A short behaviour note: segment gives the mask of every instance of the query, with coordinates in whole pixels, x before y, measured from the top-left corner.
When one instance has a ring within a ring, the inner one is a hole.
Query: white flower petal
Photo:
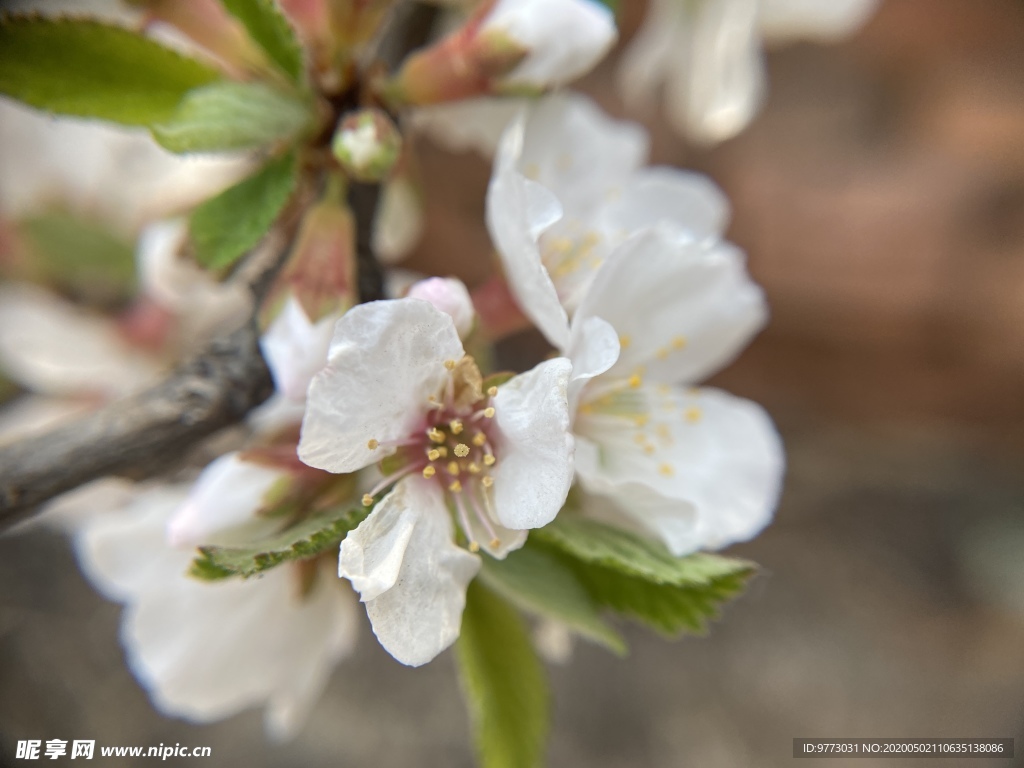
[[[360,593],[363,602],[374,599],[393,587],[397,581],[404,557],[416,523],[416,518],[407,505],[407,490],[403,487],[397,487],[383,498],[365,520],[341,542],[338,575],[351,581],[354,589]]]
[[[568,83],[589,71],[610,49],[617,37],[613,13],[605,6],[591,0],[499,0],[483,22],[480,34],[497,33],[507,35],[528,51],[523,61],[503,80],[506,85],[520,86],[553,87]]]
[[[225,333],[238,327],[248,318],[252,302],[250,292],[240,284],[218,282],[209,273],[181,254],[188,236],[188,228],[186,219],[168,219],[146,226],[140,234],[136,251],[136,262],[142,289],[161,306],[175,314],[178,326],[177,330],[187,347],[196,347],[216,333]]]
[[[652,108],[658,101],[657,97],[661,86],[667,74],[666,70],[674,51],[686,34],[688,20],[687,5],[677,0],[650,0],[643,24],[622,56],[618,74],[619,89],[624,101],[631,111]]]
[[[520,172],[552,192],[564,208],[566,218],[571,221],[585,221],[595,207],[621,192],[628,177],[644,163],[649,151],[648,137],[644,128],[636,123],[614,119],[605,113],[590,98],[571,92],[550,95],[538,101],[528,113],[521,144],[515,154],[515,163]]]
[[[260,346],[274,380],[277,391],[292,401],[305,402],[308,388],[313,376],[325,366],[337,316],[329,315],[313,324],[295,297],[290,296],[279,314],[274,320],[260,340]]]
[[[601,208],[597,216],[607,235],[613,238],[619,233],[632,234],[648,227],[659,225],[676,228],[695,239],[722,236],[728,222],[729,210],[728,200],[719,188],[707,176],[670,167],[648,167],[635,172],[625,184],[621,193]]]
[[[580,438],[576,466],[585,489],[613,497],[624,512],[661,537],[678,556],[699,548],[718,548],[753,537],[770,521],[778,498],[784,467],[782,443],[768,415],[756,404],[714,389],[692,389],[641,387],[636,393],[646,401],[647,420],[641,427],[632,419],[596,414],[580,414],[575,425]]]
[[[800,39],[828,41],[853,33],[866,22],[879,6],[879,0],[831,0],[824,2],[817,0],[761,0],[760,23],[762,34],[774,41],[786,41]]]
[[[373,599],[364,601],[375,634],[385,649],[399,661],[410,666],[419,666],[430,661],[454,642],[459,633],[467,586],[479,570],[480,560],[454,544],[452,523],[441,490],[436,483],[412,476],[399,482],[387,499],[394,508],[390,513],[405,521],[400,525],[412,527],[412,531],[405,546],[400,569],[393,587]]]
[[[0,286],[0,365],[9,376],[35,392],[49,394],[96,394],[106,397],[128,394],[154,382],[161,372],[155,361],[132,349],[120,339],[113,323],[106,319],[83,311],[45,291],[30,285],[14,283]]]
[[[257,513],[266,503],[268,494],[277,483],[290,477],[286,471],[264,466],[245,460],[236,451],[219,457],[205,468],[191,489],[185,502],[169,521],[167,533],[171,546],[183,546],[205,544],[235,544],[273,532],[279,525],[279,521],[258,517]]]
[[[624,345],[618,361],[607,375],[627,377],[642,370],[644,379],[661,382],[697,383],[731,361],[765,322],[767,312],[763,294],[746,273],[742,252],[725,242],[695,242],[678,239],[671,232],[660,228],[646,231],[621,245],[601,268],[575,317],[600,316],[614,326]]]
[[[681,133],[703,142],[717,142],[733,137],[748,124],[762,102],[765,88],[762,57],[758,27],[758,0],[707,0],[696,6],[696,14],[689,20],[689,35],[677,41],[669,67],[667,98],[668,117]]]
[[[201,722],[213,721],[266,701],[269,726],[277,737],[291,735],[321,690],[334,664],[352,648],[356,628],[353,597],[328,570],[322,570],[309,593],[301,596],[296,572],[289,564],[270,570],[259,579],[206,583],[185,575],[193,552],[169,548],[163,536],[169,514],[182,502],[188,486],[159,487],[141,495],[129,509],[91,521],[79,534],[77,551],[82,568],[97,587],[109,597],[127,603],[121,633],[132,670],[163,713]]]
[[[326,368],[315,376],[310,386],[299,451],[300,458],[311,466],[337,473],[351,472],[376,462],[382,456],[368,447],[369,440],[384,442],[406,438],[421,420],[429,404],[428,398],[437,394],[449,374],[443,362],[460,359],[465,354],[451,318],[423,300],[401,299],[362,304],[349,310],[336,325]]]
[[[620,352],[620,341],[615,329],[609,322],[597,317],[581,317],[572,323],[570,344],[567,353],[572,365],[572,373],[568,387],[568,395],[570,414],[575,413],[582,390],[587,381],[609,370],[618,359]]]
[[[495,514],[503,526],[514,529],[540,528],[555,518],[564,503],[573,479],[573,439],[569,429],[567,389],[572,366],[568,359],[558,358],[540,364],[530,371],[515,377],[500,388],[494,400],[495,422],[500,435],[495,450],[498,460],[492,471]]]
[[[523,311],[555,346],[562,350],[569,342],[568,318],[552,281],[542,262],[537,238],[542,230],[560,217],[561,210],[556,199],[540,185],[531,182],[516,171],[514,165],[522,139],[523,123],[517,121],[505,133],[487,196],[487,225],[502,262],[512,292]]]

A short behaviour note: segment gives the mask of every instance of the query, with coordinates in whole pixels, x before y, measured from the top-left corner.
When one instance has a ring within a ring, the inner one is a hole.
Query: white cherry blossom
[[[589,127],[583,118],[569,137],[534,127],[545,123],[532,117],[511,125],[502,141],[488,198],[488,222],[512,290],[524,310],[557,349],[574,361],[569,393],[577,442],[577,475],[585,490],[614,500],[620,518],[661,538],[675,555],[722,546],[755,535],[772,517],[782,473],[782,448],[770,420],[758,406],[712,389],[696,389],[692,386],[730,362],[766,320],[764,297],[746,274],[743,253],[720,238],[728,210],[721,194],[703,177],[627,166],[601,169],[601,146],[629,141],[640,146],[643,138],[629,135],[604,118]],[[578,164],[574,147],[582,157],[598,159]],[[532,163],[529,179],[521,168]],[[605,194],[616,187],[622,197]]]
[[[106,597],[124,604],[121,637],[131,668],[160,712],[198,722],[213,722],[254,706],[265,706],[265,722],[269,735],[281,739],[293,736],[320,695],[335,664],[351,651],[356,638],[357,618],[353,593],[334,576],[329,560],[274,567],[258,579],[203,582],[186,575],[195,552],[192,545],[172,546],[165,535],[169,519],[187,499],[188,484],[155,487],[140,491],[123,510],[108,511],[89,520],[77,534],[77,555],[84,573]]]
[[[877,6],[877,0],[681,0],[652,0],[645,22],[624,55],[619,74],[623,96],[634,107],[650,107],[659,102],[658,95],[663,87],[667,118],[680,133],[700,142],[717,142],[733,137],[749,123],[763,101],[765,89],[762,38],[782,40],[804,39],[829,40],[851,33],[864,23]]]
[[[327,366],[312,381],[298,454],[309,465],[332,472],[353,472],[387,458],[394,471],[363,499],[368,506],[381,491],[394,486],[342,545],[338,570],[360,592],[379,641],[398,660],[413,667],[430,661],[458,637],[467,584],[478,572],[480,543],[491,556],[500,557],[523,544],[527,530],[550,523],[563,504],[574,475],[566,389],[571,364],[563,358],[548,361],[500,386],[484,389],[475,361],[466,356],[451,316],[416,298],[360,304],[337,323]]]

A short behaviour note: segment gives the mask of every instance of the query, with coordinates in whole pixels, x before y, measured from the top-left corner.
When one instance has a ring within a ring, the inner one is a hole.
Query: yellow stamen
[[[379,446],[379,442],[375,439],[370,439],[367,444],[368,449],[372,451],[372,450],[376,450]]]
[[[434,466],[431,465],[424,468],[422,472],[423,477],[428,479],[431,478],[436,474],[436,470]]]
[[[620,347],[624,350],[629,348],[631,341],[631,336],[624,334],[619,336]]]
[[[494,407],[489,407],[484,409],[483,413],[484,417],[489,419],[494,417],[496,412]]]
[[[686,409],[684,416],[687,421],[691,423],[696,423],[702,418],[702,412],[700,408],[694,406]]]
[[[463,430],[463,424],[459,419],[454,419],[449,424],[451,431],[453,435],[459,435]]]
[[[500,546],[501,542],[498,538],[493,538],[490,543],[490,548],[492,549],[496,549]]]
[[[459,480],[454,480],[448,487],[449,490],[454,493],[460,493],[462,490],[462,486]]]
[[[496,460],[495,456],[491,454],[485,454],[483,458],[483,463],[487,466],[491,466],[495,464]]]
[[[427,456],[429,461],[435,461],[439,459],[441,455],[439,449],[432,448],[427,451]]]
[[[490,386],[487,391],[487,395],[490,397],[494,397],[496,396],[498,392],[498,388],[495,386]]]
[[[667,463],[662,463],[658,469],[659,473],[665,476],[669,476],[669,477],[674,475],[674,469],[671,465]]]
[[[437,449],[440,455],[440,457],[445,458],[448,456],[448,451],[447,447],[443,445],[439,445]]]
[[[433,427],[427,430],[427,435],[430,440],[435,443],[439,444],[445,442],[446,437],[444,433],[440,430],[435,427]]]
[[[455,369],[456,363],[454,360],[446,360],[444,363],[445,368],[450,371]]]
[[[459,475],[460,471],[460,467],[458,462],[452,461],[447,464],[447,470],[449,474],[455,476]]]
[[[683,336],[675,336],[672,341],[672,347],[676,350],[680,350],[684,348],[687,344],[687,339]]]
[[[481,448],[487,441],[486,435],[482,432],[477,432],[472,439],[473,444]]]
[[[494,481],[492,477],[488,476],[484,476],[481,480],[482,485],[487,488],[491,487]]]
[[[634,374],[630,376],[628,380],[628,384],[630,388],[635,389],[639,388],[642,384],[642,377],[638,374],[634,373]]]
[[[462,443],[458,443],[454,448],[454,454],[459,458],[464,458],[469,455],[470,449],[467,444]]]
[[[368,507],[373,505],[374,501],[373,496],[367,493],[362,496],[362,502],[363,506]]]
[[[478,543],[474,540],[469,543],[468,547],[470,552],[475,553],[479,552],[480,547]]]
[[[479,474],[481,470],[480,466],[474,462],[470,462],[467,467],[467,470],[472,474]]]

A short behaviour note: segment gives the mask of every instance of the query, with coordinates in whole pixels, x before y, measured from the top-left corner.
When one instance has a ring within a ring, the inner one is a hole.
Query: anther
[[[490,397],[495,397],[498,392],[498,386],[490,386],[487,391],[487,395]]]
[[[430,440],[435,443],[439,444],[445,442],[446,437],[444,433],[440,430],[435,427],[433,427],[427,430],[427,435]]]
[[[496,549],[500,546],[501,542],[498,538],[493,538],[490,543],[490,547],[492,550]]]
[[[455,480],[449,484],[448,488],[450,492],[456,493],[460,493],[462,490],[462,486],[460,480]]]
[[[477,432],[472,439],[473,444],[481,448],[487,441],[487,436],[482,432]]]
[[[436,473],[436,470],[434,466],[428,466],[423,469],[422,473],[423,477],[428,479],[433,477]]]
[[[427,457],[429,461],[435,461],[437,460],[442,456],[439,450],[435,448],[432,448],[427,451]]]
[[[701,409],[697,407],[691,407],[686,409],[684,416],[689,423],[696,423],[701,419],[702,415]]]
[[[669,477],[674,475],[674,468],[670,464],[664,463],[658,467],[659,473],[665,476],[669,476]]]
[[[467,467],[467,471],[472,474],[479,474],[481,470],[480,466],[474,462],[470,462]]]
[[[447,447],[443,445],[439,445],[437,449],[440,455],[440,457],[445,458],[448,456],[448,451]]]
[[[642,377],[638,374],[634,373],[634,374],[630,376],[628,380],[628,384],[630,388],[635,389],[639,388],[642,384]]]
[[[489,476],[484,476],[481,480],[481,484],[486,488],[490,488],[494,483],[493,477]]]
[[[367,493],[362,496],[362,503],[364,507],[369,507],[373,505],[374,501],[374,497],[368,493]]]
[[[620,346],[622,350],[628,349],[631,343],[631,336],[623,334],[625,335],[620,335],[619,340]]]
[[[447,473],[453,476],[458,476],[460,472],[460,467],[457,461],[450,461],[447,465]]]
[[[448,359],[444,363],[445,368],[450,371],[454,369],[456,365],[456,361]]]
[[[470,552],[475,553],[479,552],[480,547],[478,543],[474,540],[469,542],[468,548]]]
[[[379,446],[379,442],[375,439],[370,439],[367,444],[367,448],[372,451],[372,450],[376,450]]]
[[[489,419],[494,417],[496,412],[494,407],[488,407],[483,410],[483,416]]]
[[[463,430],[463,423],[457,419],[453,419],[449,424],[452,434],[456,435],[460,434]]]
[[[687,344],[687,339],[683,336],[675,336],[672,341],[672,347],[676,350],[680,350],[684,348]]]
[[[462,443],[458,443],[454,448],[454,453],[456,457],[460,458],[464,458],[469,455],[470,449],[467,444]]]
[[[483,458],[483,463],[487,466],[491,466],[495,464],[496,460],[495,456],[491,454],[485,454]]]

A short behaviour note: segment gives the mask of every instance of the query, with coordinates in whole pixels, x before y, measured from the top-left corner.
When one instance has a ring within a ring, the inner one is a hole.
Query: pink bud
[[[465,337],[472,328],[474,320],[474,308],[465,285],[459,279],[434,277],[419,282],[413,285],[407,296],[429,302],[436,308],[452,317],[460,337]]]

